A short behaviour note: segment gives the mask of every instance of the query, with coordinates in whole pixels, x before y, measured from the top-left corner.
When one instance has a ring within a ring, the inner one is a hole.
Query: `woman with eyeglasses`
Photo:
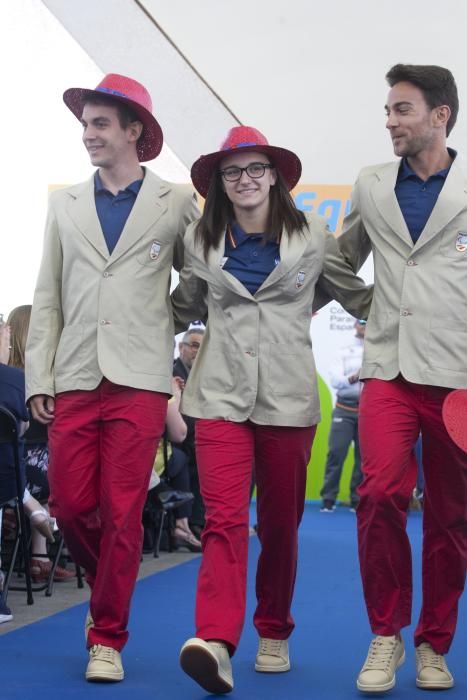
[[[227,693],[233,689],[231,658],[238,644],[244,620],[249,527],[249,490],[254,467],[257,489],[258,535],[261,545],[256,578],[257,605],[253,620],[260,640],[254,669],[260,672],[284,672],[290,670],[288,639],[294,627],[291,609],[297,562],[297,531],[303,513],[307,468],[317,424],[320,419],[317,380],[309,329],[312,311],[335,297],[353,316],[366,318],[371,301],[371,290],[349,270],[341,256],[323,218],[298,211],[289,193],[299,180],[302,163],[290,150],[270,145],[258,130],[242,126],[231,129],[220,150],[197,159],[190,172],[196,189],[206,200],[202,217],[188,227],[185,238],[185,264],[172,300],[177,328],[182,331],[193,319],[209,315],[205,336],[182,399],[182,413],[196,417],[196,449],[201,488],[206,510],[206,524],[202,534],[203,556],[198,581],[196,607],[196,635],[183,645],[180,656],[182,669],[210,693]]]

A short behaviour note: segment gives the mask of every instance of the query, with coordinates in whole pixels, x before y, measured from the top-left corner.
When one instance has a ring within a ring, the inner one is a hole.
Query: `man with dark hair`
[[[446,124],[446,137],[450,134],[457,120],[459,105],[457,87],[452,73],[447,69],[434,65],[421,65],[395,64],[385,76],[390,87],[394,87],[398,83],[407,82],[419,88],[423,94],[424,99],[430,110],[443,105],[448,105],[450,109],[450,114]]]
[[[467,555],[467,456],[451,441],[441,417],[444,398],[455,388],[467,388],[466,338],[467,272],[467,175],[455,151],[447,147],[446,138],[456,119],[458,108],[456,84],[449,70],[436,66],[396,66],[387,75],[390,88],[386,105],[388,128],[398,161],[365,168],[358,177],[352,197],[352,206],[338,241],[343,253],[357,270],[372,250],[374,258],[375,282],[373,302],[367,326],[361,379],[365,382],[360,403],[360,443],[364,476],[357,513],[360,563],[365,599],[372,631],[375,635],[356,685],[363,692],[383,692],[395,686],[395,670],[405,659],[401,629],[411,623],[412,587],[411,552],[406,530],[407,511],[417,475],[412,450],[421,432],[425,481],[423,537],[423,605],[415,634],[417,686],[424,689],[446,689],[455,683],[444,659],[454,636],[459,599],[465,586]]]
[[[158,442],[164,428],[168,396],[172,392],[173,322],[168,295],[172,264],[180,269],[184,229],[199,213],[190,187],[164,182],[140,163],[154,159],[162,149],[163,133],[152,112],[151,98],[145,87],[131,78],[110,73],[94,90],[71,88],[64,93],[64,101],[83,126],[83,142],[96,169],[89,181],[51,194],[42,261],[34,299],[26,355],[27,393],[34,418],[49,426],[49,462],[50,504],[75,561],[84,568],[91,591],[90,608],[85,623],[89,660],[85,676],[88,681],[121,681],[124,676],[120,653],[126,642],[130,602],[138,571],[142,542],[142,512]]]

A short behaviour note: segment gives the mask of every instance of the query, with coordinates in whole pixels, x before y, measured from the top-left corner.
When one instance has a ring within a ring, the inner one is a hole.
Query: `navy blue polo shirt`
[[[123,190],[114,195],[104,187],[98,172],[95,173],[95,200],[97,213],[110,255],[112,253],[118,241],[135,202],[143,181],[143,179],[136,180]]]
[[[406,157],[401,162],[395,188],[395,193],[402,213],[413,241],[416,243],[430,216],[450,170],[450,166],[437,172],[424,181],[409,167]],[[453,160],[457,154],[454,150],[447,149]]]
[[[246,234],[236,222],[229,226],[226,234],[224,255],[226,259],[223,268],[238,279],[253,296],[280,261],[279,243],[270,242],[263,243],[263,234]]]

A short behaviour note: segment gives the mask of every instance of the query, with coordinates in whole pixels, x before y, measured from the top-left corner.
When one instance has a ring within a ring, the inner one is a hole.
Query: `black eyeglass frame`
[[[249,163],[247,167],[234,166],[230,166],[227,168],[218,171],[218,174],[222,176],[227,182],[236,182],[242,178],[243,172],[246,172],[249,177],[253,179],[259,179],[264,176],[267,169],[274,169],[275,165],[269,163],[252,162],[254,163]],[[247,171],[254,166],[262,166],[262,173],[258,175],[254,175]],[[233,179],[229,179],[226,175],[227,171],[235,170],[239,172],[239,175]]]

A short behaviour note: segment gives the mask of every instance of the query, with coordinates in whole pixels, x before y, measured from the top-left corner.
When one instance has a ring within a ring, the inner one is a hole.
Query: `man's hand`
[[[34,395],[29,401],[30,408],[34,419],[43,424],[48,425],[53,421],[54,415],[55,401],[53,397],[46,395]]]
[[[351,385],[359,381],[359,374],[358,372],[354,374],[348,376],[348,381]]]
[[[185,382],[182,377],[175,376],[173,377],[172,378],[172,391],[173,395],[179,398],[181,397],[181,393],[183,392],[185,384]]]

